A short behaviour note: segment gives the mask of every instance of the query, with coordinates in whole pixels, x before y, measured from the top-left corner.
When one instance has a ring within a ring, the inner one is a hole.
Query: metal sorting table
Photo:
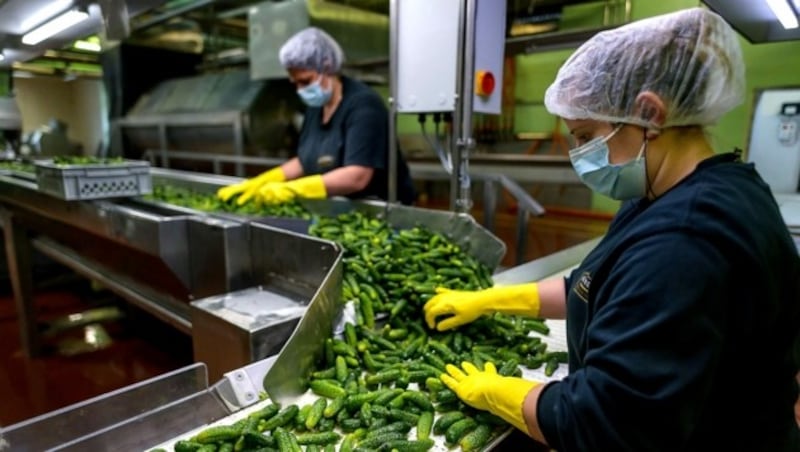
[[[8,427],[1,433],[15,450],[28,451],[48,449],[59,450],[147,450],[159,446],[168,446],[210,425],[230,423],[261,407],[265,402],[248,400],[247,393],[261,389],[263,380],[274,398],[290,403],[303,403],[310,399],[301,383],[304,372],[303,365],[312,361],[299,359],[301,353],[315,353],[322,345],[313,341],[331,333],[331,325],[339,309],[334,298],[320,298],[313,303],[279,354],[230,371],[214,384],[209,386],[206,364],[197,363],[164,375]],[[596,239],[497,274],[493,278],[497,284],[515,284],[562,276],[575,267],[596,244]],[[565,349],[564,321],[548,321],[551,331],[550,335],[543,338],[554,350]],[[509,430],[489,444],[488,449],[501,448]],[[525,377],[547,379],[540,371],[526,371]],[[565,372],[562,367],[551,378],[561,378]],[[439,443],[436,450],[447,450]]]
[[[41,353],[41,339],[33,297],[33,254],[37,251],[98,282],[131,303],[193,337],[196,361],[204,364],[190,369],[190,377],[174,374],[113,393],[9,427],[2,432],[16,450],[72,449],[80,450],[109,447],[136,448],[185,430],[158,419],[151,427],[142,426],[142,413],[165,412],[189,399],[205,408],[183,406],[193,411],[190,424],[201,425],[256,401],[266,371],[263,358],[276,355],[291,362],[272,367],[270,381],[274,393],[292,396],[305,388],[295,376],[313,364],[316,350],[331,333],[330,322],[318,322],[336,312],[341,279],[341,251],[336,244],[270,225],[270,221],[225,214],[212,214],[139,199],[64,201],[39,192],[34,175],[16,171],[0,171],[0,215],[24,351],[33,357]],[[382,216],[397,229],[422,224],[441,232],[450,232],[459,238],[459,244],[493,269],[505,253],[505,245],[467,215],[374,202],[327,200],[307,205],[313,212],[333,214],[361,209]],[[165,183],[209,193],[237,178],[152,168],[153,183]],[[206,381],[220,379],[225,371],[261,362],[261,374],[230,372],[211,390]],[[131,407],[108,414],[108,404]],[[120,428],[131,441],[130,447],[120,443]],[[267,306],[253,306],[253,296],[266,300]],[[188,389],[174,392],[175,380]],[[272,316],[258,316],[262,309],[270,309]],[[209,409],[209,398],[220,405]],[[196,394],[198,390],[212,395],[205,397]],[[98,418],[87,422],[86,416]]]
[[[224,218],[126,199],[83,201],[64,201],[39,192],[32,175],[0,172],[0,223],[3,229],[10,277],[20,322],[23,350],[32,357],[41,354],[41,334],[33,298],[32,255],[37,251],[101,284],[123,298],[193,338],[196,361],[207,363],[212,378],[220,378],[223,372],[278,353],[303,314],[304,309],[285,310],[266,321],[256,321],[254,309],[242,313],[242,306],[229,296],[223,303],[200,303],[203,299],[224,294],[239,294],[248,287],[260,293],[258,310],[276,312],[278,296],[292,300],[302,308],[318,298],[338,293],[338,287],[323,284],[329,279],[338,277],[341,251],[334,243],[242,218]],[[237,308],[240,313],[236,322],[226,315]]]

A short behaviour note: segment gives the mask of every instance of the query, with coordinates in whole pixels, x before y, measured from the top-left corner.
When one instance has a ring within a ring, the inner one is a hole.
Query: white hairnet
[[[309,27],[295,34],[284,43],[279,52],[279,58],[283,67],[287,69],[308,69],[327,74],[334,74],[338,73],[344,60],[344,54],[338,43],[328,34],[316,27]]]
[[[715,123],[722,115],[742,102],[744,94],[744,65],[736,33],[720,16],[703,8],[693,8],[634,22],[614,29],[598,33],[576,50],[559,70],[555,80],[545,93],[545,105],[550,113],[568,119],[586,119],[637,124],[647,127],[665,127],[687,125],[707,125]],[[662,99],[667,109],[663,124],[652,124],[652,111],[636,105],[636,96],[645,91],[652,91]]]

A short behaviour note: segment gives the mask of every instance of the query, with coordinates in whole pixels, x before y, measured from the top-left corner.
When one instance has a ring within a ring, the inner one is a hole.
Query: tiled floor
[[[78,328],[51,338],[48,342],[50,348],[44,356],[33,359],[26,357],[21,351],[14,304],[10,288],[0,286],[0,425],[9,425],[128,385],[192,363],[192,347],[190,338],[107,294],[93,291],[88,282],[79,278],[69,278],[69,272],[61,269],[67,276],[68,282],[37,291],[36,303],[41,320],[46,320],[100,306],[116,306],[125,314],[121,319],[102,323],[104,329]],[[531,220],[526,259],[530,260],[601,235],[607,226],[607,220],[566,215],[549,215]],[[512,266],[514,262],[515,215],[502,215],[497,218],[497,235],[506,241],[509,250],[502,266]],[[107,333],[112,342],[107,348],[66,356],[87,337],[95,337]]]
[[[124,315],[121,319],[86,326],[62,332],[47,339],[44,356],[29,359],[21,350],[13,297],[7,293],[0,296],[0,401],[0,425],[7,425],[111,391],[191,363],[192,357],[191,338],[138,311],[115,298],[92,291],[85,280],[37,292],[36,301],[40,317],[44,321],[93,308],[117,306]],[[106,341],[105,332],[110,340],[106,346],[102,346]]]

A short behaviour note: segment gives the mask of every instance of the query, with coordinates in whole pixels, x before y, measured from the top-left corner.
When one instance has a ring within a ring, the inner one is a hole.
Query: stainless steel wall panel
[[[188,222],[188,259],[190,270],[190,284],[193,296],[199,298],[239,290],[252,285],[251,259],[248,238],[248,228],[242,223],[210,218],[195,218]]]

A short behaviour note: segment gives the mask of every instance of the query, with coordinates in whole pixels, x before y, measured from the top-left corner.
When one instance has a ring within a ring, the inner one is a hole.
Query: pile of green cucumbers
[[[208,428],[194,436],[175,443],[175,451],[395,451],[428,451],[434,446],[434,436],[442,437],[445,445],[467,451],[481,450],[498,434],[510,426],[501,418],[465,405],[440,379],[447,365],[470,361],[480,368],[487,362],[493,362],[501,375],[521,376],[523,366],[532,369],[544,367],[545,375],[551,375],[567,358],[566,352],[551,352],[536,333],[548,335],[549,329],[542,320],[499,314],[485,316],[470,324],[451,331],[441,332],[429,329],[424,321],[422,307],[435,293],[437,287],[459,290],[476,290],[492,287],[491,271],[446,236],[422,226],[396,231],[383,219],[355,211],[333,217],[315,217],[309,230],[310,235],[338,242],[344,250],[342,301],[356,305],[355,323],[345,323],[343,334],[326,339],[321,358],[308,378],[310,391],[318,397],[313,402],[302,406],[272,403],[237,422]]]

